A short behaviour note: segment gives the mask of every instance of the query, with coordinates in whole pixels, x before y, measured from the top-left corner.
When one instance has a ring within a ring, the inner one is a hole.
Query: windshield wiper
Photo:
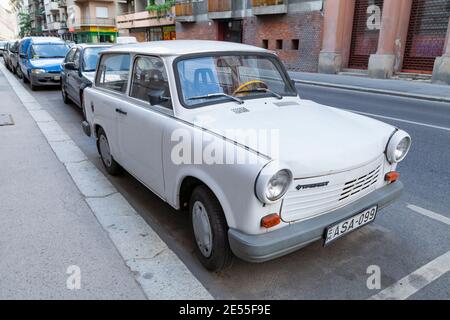
[[[271,94],[278,99],[283,99],[283,96],[267,88],[254,88],[256,89],[242,90],[238,92],[240,93],[244,93],[261,92],[269,93]]]
[[[238,103],[243,105],[244,101],[236,97],[229,95],[225,93],[212,93],[210,94],[200,96],[196,96],[186,99],[189,100],[193,100],[208,99],[220,97],[226,97],[233,100]]]

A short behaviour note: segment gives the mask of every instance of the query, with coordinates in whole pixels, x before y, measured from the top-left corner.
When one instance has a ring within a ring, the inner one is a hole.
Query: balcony
[[[64,8],[67,7],[67,1],[65,0],[58,0],[58,4],[60,8]]]
[[[78,27],[85,26],[104,26],[115,27],[116,23],[114,18],[98,18],[94,19],[86,18],[81,18],[81,19],[75,22],[74,26]]]
[[[52,31],[54,30],[58,30],[62,28],[61,26],[61,22],[50,22],[52,23],[48,23],[48,30]]]
[[[48,9],[51,11],[55,12],[59,12],[59,6],[58,2],[54,1],[52,1],[48,3]]]
[[[164,16],[158,17],[157,13],[155,12],[144,11],[117,16],[117,25],[119,29],[141,28],[150,27],[169,25],[173,25],[175,21],[174,14],[175,16],[175,9],[176,8],[172,7],[170,13]]]
[[[232,1],[230,0],[208,0],[208,17],[211,19],[230,19],[232,16]]]
[[[253,14],[256,15],[264,15],[279,14],[283,14],[287,13],[288,1],[289,0],[252,0],[252,6]]]
[[[192,0],[185,0],[183,1],[178,1],[175,5],[175,7],[176,21],[181,22],[195,22],[195,17],[193,8],[193,4]]]

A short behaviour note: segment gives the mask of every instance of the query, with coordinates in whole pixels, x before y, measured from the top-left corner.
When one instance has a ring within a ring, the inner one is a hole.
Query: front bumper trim
[[[289,225],[271,232],[257,235],[251,235],[245,234],[235,229],[229,229],[228,234],[230,246],[234,254],[243,260],[250,262],[262,262],[274,259],[297,250],[313,242],[323,238],[324,231],[328,226],[357,214],[367,208],[378,204],[378,210],[387,206],[401,195],[403,188],[403,184],[399,181],[393,183],[374,191],[366,196],[341,208],[314,218]]]

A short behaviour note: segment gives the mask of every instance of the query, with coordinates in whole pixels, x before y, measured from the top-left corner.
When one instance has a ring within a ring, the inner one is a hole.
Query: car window
[[[163,61],[159,58],[155,57],[137,57],[134,64],[130,96],[145,101],[149,101],[149,93],[153,93],[165,97],[170,97],[170,92],[167,74],[165,68]],[[168,108],[172,108],[172,104],[170,99],[159,104]]]
[[[108,48],[109,47],[93,47],[91,48],[86,48],[83,53],[83,71],[86,72],[91,72],[95,71],[97,63],[99,56],[99,52],[100,52]]]
[[[127,86],[128,82],[128,78],[130,66],[130,54],[109,54],[102,57],[97,75],[96,86],[115,91],[125,93]]]
[[[66,64],[68,62],[72,62],[75,60],[73,59],[76,51],[76,48],[72,48],[67,55],[65,60]]]
[[[69,49],[68,45],[62,44],[33,44],[31,47],[31,55],[33,59],[52,58],[64,58]]]
[[[73,61],[78,68],[79,66],[79,60],[81,49],[77,49],[74,55],[73,60]]]

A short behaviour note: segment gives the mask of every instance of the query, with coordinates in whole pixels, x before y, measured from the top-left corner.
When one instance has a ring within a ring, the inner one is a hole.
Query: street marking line
[[[404,300],[417,292],[446,273],[450,271],[450,250],[444,254],[438,257],[427,264],[420,268],[378,293],[369,298],[369,300]]]
[[[375,114],[358,111],[349,109],[340,109],[347,111],[364,115],[376,117],[384,119],[393,120],[406,123],[418,125],[435,129],[450,131],[450,128],[446,127],[438,126],[424,123],[407,120],[393,117],[386,116]]]
[[[449,225],[450,227],[450,218],[444,216],[440,214],[434,212],[430,210],[419,207],[415,205],[409,204],[407,204],[407,208],[409,208],[409,209],[425,216],[443,223]]]
[[[68,173],[87,203],[103,229],[107,232],[108,236],[144,292],[148,299],[179,299],[183,300],[200,299],[207,300],[214,299],[207,290],[145,220],[138,214],[127,200],[120,194],[103,173],[90,162],[82,151],[47,111],[43,110],[34,97],[27,92],[23,95],[24,86],[0,64],[0,69],[22,103],[39,128],[57,157],[65,166]]]

